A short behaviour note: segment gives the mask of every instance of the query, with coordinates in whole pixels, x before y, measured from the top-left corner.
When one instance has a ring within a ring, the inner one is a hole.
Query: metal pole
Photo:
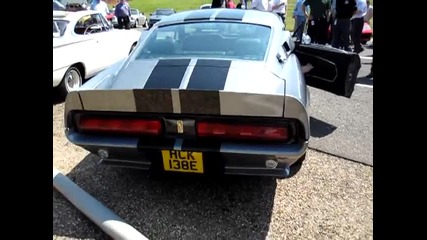
[[[114,239],[119,240],[149,240],[134,228],[126,223],[113,212],[85,191],[78,186],[67,177],[54,168],[53,170],[53,187],[62,194],[76,207],[107,234]]]

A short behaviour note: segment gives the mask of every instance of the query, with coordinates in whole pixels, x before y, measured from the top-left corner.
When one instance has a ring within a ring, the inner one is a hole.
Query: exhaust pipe
[[[78,186],[67,177],[54,168],[53,171],[53,187],[63,195],[78,209],[105,232],[109,236],[117,240],[149,240],[134,228],[126,223],[122,219],[96,199]]]

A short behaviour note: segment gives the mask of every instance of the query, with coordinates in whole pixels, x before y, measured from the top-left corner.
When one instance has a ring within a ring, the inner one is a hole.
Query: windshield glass
[[[53,33],[60,33],[58,34],[62,37],[63,36],[65,31],[68,24],[68,22],[64,20],[53,20]]]
[[[154,29],[143,46],[137,57],[139,59],[164,58],[224,58],[250,60],[262,61],[265,57],[270,37],[270,27],[244,23],[214,22],[204,22],[202,23],[188,23],[165,26]]]
[[[156,10],[154,14],[157,15],[172,15],[174,12],[171,10],[167,9],[164,9],[160,10]]]
[[[131,14],[133,15],[137,15],[138,14],[138,10],[136,9],[131,9]]]
[[[63,6],[60,2],[56,1],[53,1],[53,10],[56,11],[64,11],[66,10],[65,6]]]

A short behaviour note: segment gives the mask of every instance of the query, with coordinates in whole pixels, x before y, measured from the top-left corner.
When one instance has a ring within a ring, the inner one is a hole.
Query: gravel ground
[[[95,165],[97,157],[68,143],[63,133],[63,104],[53,105],[53,166],[65,174],[82,188],[105,204],[126,221],[151,239],[373,239],[373,168],[313,151],[308,151],[308,158],[298,174],[292,178],[284,180],[274,180],[269,178],[227,177],[215,180],[211,179],[169,177],[160,179],[149,179],[145,173],[134,170],[111,168]],[[103,239],[102,232],[58,193],[53,189],[53,239]]]

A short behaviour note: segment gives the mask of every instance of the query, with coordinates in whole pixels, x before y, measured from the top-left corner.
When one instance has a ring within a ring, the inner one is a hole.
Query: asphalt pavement
[[[330,93],[310,87],[311,97],[311,137],[309,147],[337,156],[373,166],[373,80],[364,77],[370,72],[372,59],[373,49],[367,49],[360,54],[362,62],[362,67],[359,72],[358,79],[358,83],[351,99],[340,97]]]

